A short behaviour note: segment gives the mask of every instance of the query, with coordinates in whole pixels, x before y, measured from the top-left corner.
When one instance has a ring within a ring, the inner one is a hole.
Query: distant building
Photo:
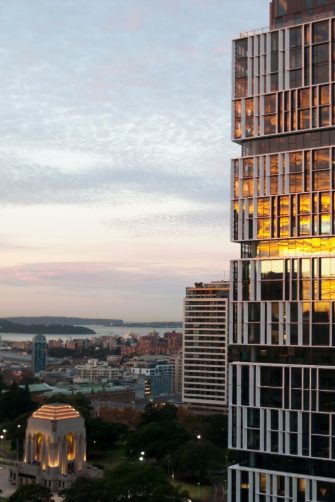
[[[182,350],[177,354],[175,354],[170,356],[170,360],[173,366],[173,394],[182,394],[182,389],[183,367],[183,355]]]
[[[32,352],[32,370],[35,375],[41,372],[46,370],[47,354],[47,344],[46,337],[40,334],[33,337]]]
[[[207,284],[203,283],[197,283],[192,287],[186,288],[186,297],[184,303],[184,330],[183,353],[183,381],[182,400],[189,408],[199,413],[226,412],[227,406],[227,354],[229,282],[220,281]]]
[[[143,397],[156,398],[163,395],[169,395],[173,393],[173,364],[167,359],[161,359],[145,358],[145,356],[141,359],[135,360],[133,366],[130,370],[131,374],[136,375],[138,384],[139,384],[137,395],[136,397]]]
[[[122,368],[108,365],[108,363],[103,361],[99,361],[96,359],[90,359],[86,364],[82,364],[75,366],[75,373],[74,382],[78,379],[90,382],[102,381],[113,380],[119,379],[123,377],[124,372]]]
[[[69,487],[74,482],[76,478],[84,475],[86,470],[86,435],[84,420],[76,410],[69,405],[61,404],[49,404],[41,407],[29,418],[25,438],[24,458],[23,462],[11,468],[10,473],[10,481],[17,486],[36,483],[48,487],[54,492]]]
[[[174,331],[165,333],[161,337],[158,332],[154,331],[147,335],[143,335],[137,340],[133,340],[132,343],[121,345],[121,356],[126,356],[137,355],[141,356],[146,355],[157,355],[155,356],[174,354],[178,353],[182,347],[182,334]]]

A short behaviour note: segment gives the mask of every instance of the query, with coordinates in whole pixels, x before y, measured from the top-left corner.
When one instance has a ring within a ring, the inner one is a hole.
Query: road
[[[212,477],[209,481],[211,482],[213,488],[213,492],[211,496],[208,500],[207,502],[226,502],[226,492],[223,484],[220,480],[213,478]]]

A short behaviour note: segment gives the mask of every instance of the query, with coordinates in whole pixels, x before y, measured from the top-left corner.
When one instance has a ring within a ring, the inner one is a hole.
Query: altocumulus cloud
[[[230,157],[239,153],[230,143],[230,39],[238,34],[240,27],[256,27],[268,1],[241,0],[235,3],[224,0],[95,0],[58,0],[12,0],[1,5],[0,32],[0,69],[1,73],[0,112],[0,203],[10,218],[8,207],[22,208],[22,234],[26,235],[31,227],[31,239],[40,252],[36,252],[36,265],[16,266],[16,246],[21,249],[19,263],[24,261],[24,247],[31,244],[21,238],[17,211],[14,236],[8,221],[0,224],[0,235],[13,249],[11,260],[13,268],[1,269],[0,282],[7,285],[37,284],[66,289],[80,283],[89,287],[91,294],[102,285],[122,289],[129,272],[118,269],[117,245],[133,250],[132,263],[139,263],[143,287],[147,276],[151,290],[159,297],[168,278],[156,268],[148,270],[147,262],[155,262],[154,251],[139,256],[140,243],[146,236],[149,246],[156,249],[168,238],[174,240],[175,255],[182,259],[174,265],[175,274],[166,274],[176,279],[173,295],[189,281],[206,272],[209,278],[227,268],[228,251],[222,254],[222,268],[218,255],[214,261],[210,250],[223,249],[222,242],[228,240],[228,205]],[[80,207],[84,218],[91,206],[108,209],[105,217],[98,210],[96,222],[91,217],[84,231],[91,243],[96,242],[96,253],[90,252],[91,265],[84,265],[86,248],[76,242]],[[200,240],[205,235],[208,251],[202,243],[198,266],[192,254],[192,267],[187,268],[190,252],[189,235]],[[54,218],[57,208],[68,207],[63,240]],[[71,265],[56,266],[59,244],[68,251]],[[111,262],[99,261],[103,252],[103,231],[110,248]],[[40,264],[41,254],[46,244],[49,263]],[[23,218],[28,205],[30,220]],[[244,12],[251,14],[243,20]]]

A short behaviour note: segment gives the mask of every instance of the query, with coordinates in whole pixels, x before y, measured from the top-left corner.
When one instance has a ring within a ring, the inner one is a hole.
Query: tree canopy
[[[30,485],[25,485],[20,487],[9,497],[8,502],[54,502],[54,500],[50,489],[37,484],[32,484]]]
[[[189,440],[190,437],[186,430],[175,422],[171,421],[156,421],[139,427],[136,431],[132,433],[128,441],[127,448],[128,454],[133,457],[138,456],[141,451],[145,451],[145,457],[158,460],[169,454],[173,453],[179,446]]]
[[[86,427],[87,441],[89,449],[94,448],[112,449],[117,441],[125,437],[128,433],[128,429],[126,425],[110,423],[106,422],[99,418],[87,418],[85,423]]]
[[[36,409],[36,405],[32,402],[31,396],[28,385],[23,389],[14,382],[9,386],[9,388],[0,394],[0,422],[9,421],[14,420],[21,415],[28,413],[30,413]]]
[[[152,422],[167,421],[175,421],[177,418],[177,407],[172,404],[168,403],[150,403],[145,406],[144,412],[141,418],[141,426]]]
[[[97,480],[80,479],[75,482],[70,489],[64,491],[64,502],[98,502],[138,502],[184,502],[186,494],[181,492],[170,483],[165,474],[160,468],[147,463],[132,462],[134,463],[124,463],[110,472],[106,473],[103,479]]]
[[[225,464],[225,452],[214,444],[208,441],[202,440],[191,440],[179,447],[174,454],[172,460],[172,466],[177,477],[181,479],[189,479],[193,478],[200,479],[204,478],[216,470],[222,469]]]

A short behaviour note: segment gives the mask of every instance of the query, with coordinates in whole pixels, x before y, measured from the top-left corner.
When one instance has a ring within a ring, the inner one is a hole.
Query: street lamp
[[[142,463],[144,461],[144,457],[142,456],[140,456],[139,459]]]
[[[199,440],[200,440],[202,436],[199,434],[195,437]]]
[[[144,453],[146,452],[142,451],[140,452],[141,456],[144,456],[146,454]]]

